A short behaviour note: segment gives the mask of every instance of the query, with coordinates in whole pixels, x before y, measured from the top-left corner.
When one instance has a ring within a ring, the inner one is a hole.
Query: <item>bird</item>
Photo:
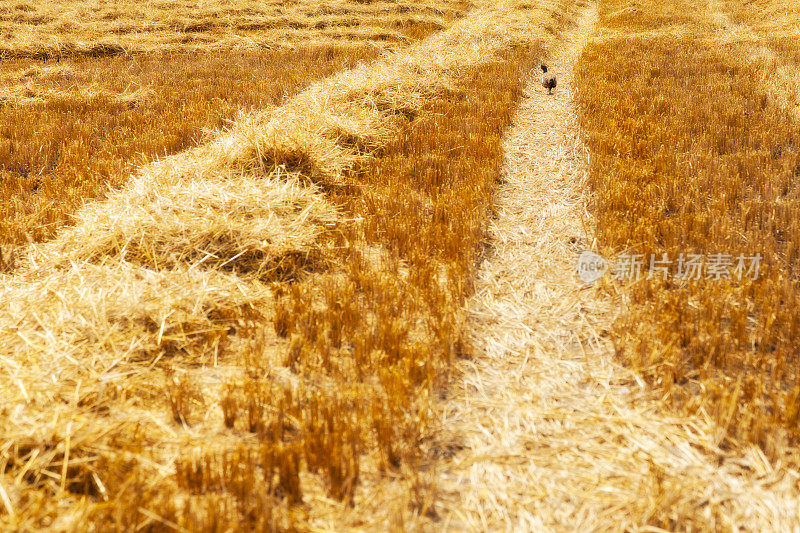
[[[549,94],[551,94],[552,89],[556,87],[557,82],[556,77],[553,73],[549,72],[547,66],[542,64],[541,68],[543,72],[542,77],[542,83],[543,87],[547,89]]]

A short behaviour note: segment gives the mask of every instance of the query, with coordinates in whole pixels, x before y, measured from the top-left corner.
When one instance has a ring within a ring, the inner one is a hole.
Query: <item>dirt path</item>
[[[440,406],[441,431],[435,435],[433,453],[438,456],[438,526],[455,531],[575,531],[635,529],[647,525],[664,528],[731,529],[799,531],[800,505],[794,488],[798,478],[772,467],[754,448],[737,458],[724,456],[715,446],[715,429],[706,422],[666,416],[633,375],[613,362],[611,349],[602,332],[613,319],[613,302],[578,282],[575,272],[577,254],[592,242],[585,150],[578,135],[572,78],[580,53],[597,24],[597,8],[589,5],[576,28],[553,46],[556,53],[550,65],[560,82],[552,97],[541,88],[535,73],[506,140],[506,180],[497,197],[498,217],[491,228],[492,248],[480,271],[477,292],[470,305],[473,335],[479,357],[460,363],[459,377]]]

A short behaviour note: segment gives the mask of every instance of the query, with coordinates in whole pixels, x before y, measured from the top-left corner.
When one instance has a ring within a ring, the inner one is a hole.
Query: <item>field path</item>
[[[436,530],[463,531],[574,531],[679,528],[720,530],[799,531],[800,507],[795,488],[798,479],[773,466],[754,448],[736,457],[725,456],[716,446],[718,431],[706,421],[686,419],[663,413],[656,400],[631,373],[614,363],[610,346],[603,333],[613,319],[614,302],[594,288],[582,285],[574,273],[578,252],[591,245],[593,222],[588,212],[587,155],[578,132],[573,74],[582,50],[591,37],[598,20],[596,4],[589,5],[577,26],[554,45],[550,68],[557,74],[559,86],[551,97],[542,88],[535,72],[505,142],[506,160],[505,180],[496,199],[497,217],[490,228],[492,243],[480,271],[476,293],[470,304],[472,334],[478,356],[459,363],[456,378],[438,407],[441,428],[431,439],[437,483]]]

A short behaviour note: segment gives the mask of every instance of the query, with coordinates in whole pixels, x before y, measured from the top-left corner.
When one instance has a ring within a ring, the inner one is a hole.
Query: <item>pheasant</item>
[[[541,68],[543,72],[542,77],[542,83],[543,87],[547,89],[549,94],[551,94],[552,89],[556,87],[557,82],[556,77],[553,73],[548,72],[547,66],[541,64]]]

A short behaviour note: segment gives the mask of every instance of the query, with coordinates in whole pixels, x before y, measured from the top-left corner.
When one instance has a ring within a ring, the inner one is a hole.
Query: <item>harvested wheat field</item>
[[[162,1],[10,2],[0,13],[0,531],[800,531],[800,289],[797,266],[800,249],[800,51],[796,37],[800,2],[729,0],[508,0]],[[552,95],[542,85],[541,64],[557,77]]]

